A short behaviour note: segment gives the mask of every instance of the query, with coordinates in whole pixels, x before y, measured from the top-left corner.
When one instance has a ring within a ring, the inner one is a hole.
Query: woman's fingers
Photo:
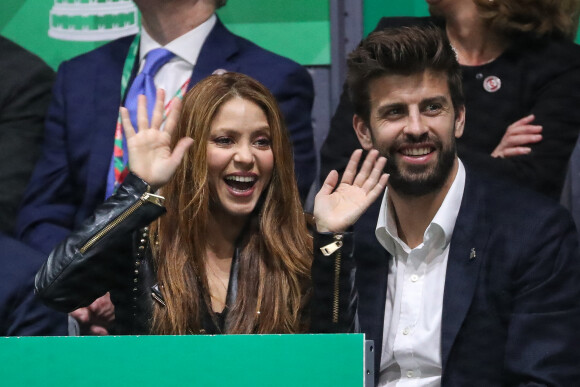
[[[132,138],[136,134],[131,122],[128,110],[124,107],[120,107],[121,120],[126,139]]]
[[[531,114],[527,116],[526,116],[511,124],[508,128],[514,126],[518,126],[528,124],[532,122],[535,118],[536,117],[532,114]]]
[[[175,96],[171,102],[171,108],[168,116],[165,123],[164,131],[171,135],[176,127],[180,114],[182,103],[180,99]]]
[[[162,88],[158,88],[156,92],[156,99],[154,108],[152,113],[151,126],[149,126],[153,129],[159,129],[163,122],[164,110],[165,92]]]
[[[138,95],[137,114],[137,125],[139,131],[144,130],[149,128],[149,123],[147,111],[147,100],[145,95]]]
[[[332,170],[328,175],[318,193],[318,195],[322,195],[324,196],[332,194],[335,188],[338,181],[338,173],[336,170]]]

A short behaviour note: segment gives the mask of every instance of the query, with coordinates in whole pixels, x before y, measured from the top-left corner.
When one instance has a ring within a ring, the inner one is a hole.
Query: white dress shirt
[[[397,228],[392,206],[388,201],[388,189],[384,195],[376,230],[376,237],[383,247],[393,256],[389,264],[383,334],[383,343],[381,357],[379,386],[440,386],[442,370],[441,351],[441,329],[443,296],[449,247],[465,186],[465,169],[460,160],[458,172],[440,208],[424,233],[423,243],[412,249],[398,237]]]
[[[144,28],[142,28],[141,35],[139,55],[139,72],[141,72],[145,63],[147,53],[154,49],[163,47],[176,55],[158,71],[154,78],[155,85],[159,88],[163,88],[166,92],[165,99],[165,106],[171,100],[186,81],[190,78],[200,53],[203,44],[217,21],[217,17],[214,13],[210,18],[200,25],[185,34],[162,46],[151,37]]]

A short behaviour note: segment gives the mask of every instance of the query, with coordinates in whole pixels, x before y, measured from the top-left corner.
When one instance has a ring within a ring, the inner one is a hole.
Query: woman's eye
[[[269,138],[261,137],[257,139],[256,138],[255,145],[259,147],[269,147],[271,143],[270,139]]]
[[[228,137],[218,137],[214,139],[213,142],[218,145],[223,145],[223,146],[232,144],[232,140]]]

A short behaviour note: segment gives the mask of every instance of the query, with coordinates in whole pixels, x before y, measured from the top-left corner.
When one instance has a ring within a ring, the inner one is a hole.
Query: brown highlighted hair
[[[194,142],[171,181],[163,188],[167,212],[152,228],[151,235],[157,242],[153,253],[159,282],[162,284],[166,307],[154,306],[152,334],[199,334],[201,329],[201,310],[211,311],[205,262],[208,218],[211,218],[207,163],[207,145],[211,124],[220,107],[231,99],[242,98],[258,105],[266,115],[270,128],[271,146],[274,157],[274,168],[270,182],[251,216],[248,226],[238,245],[239,272],[235,305],[229,305],[225,333],[297,333],[306,330],[304,321],[306,294],[310,288],[310,269],[312,253],[312,240],[307,230],[294,173],[291,144],[279,109],[273,96],[262,84],[247,76],[236,73],[226,73],[222,75],[213,75],[199,82],[184,98],[181,116],[176,131],[173,145],[185,135],[193,138]]]
[[[571,40],[575,38],[578,25],[578,20],[580,12],[580,0],[474,0],[480,11],[481,17],[488,20],[493,27],[505,33],[529,32],[541,36],[548,36],[564,38]]]
[[[390,75],[410,75],[427,71],[433,71],[447,77],[448,84],[453,105],[456,112],[464,103],[460,68],[453,50],[445,34],[438,28],[434,26],[411,26],[413,27],[390,28],[371,33],[349,56],[347,63],[348,67],[347,80],[350,98],[353,104],[355,113],[369,124],[370,107],[369,84],[375,79]]]

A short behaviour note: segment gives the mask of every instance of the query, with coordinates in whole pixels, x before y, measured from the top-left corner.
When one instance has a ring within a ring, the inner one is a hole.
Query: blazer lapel
[[[465,188],[462,201],[450,245],[444,292],[442,320],[441,347],[443,372],[444,372],[451,349],[473,299],[481,263],[485,255],[485,249],[490,231],[486,215],[483,186],[475,182],[467,170]]]
[[[112,156],[115,130],[119,107],[121,103],[120,90],[123,65],[134,36],[122,39],[111,45],[101,60],[95,63],[92,71],[95,76],[94,96],[93,100],[95,116],[90,118],[91,126],[94,130],[92,151],[89,163],[87,178],[87,197],[96,199],[98,204],[104,200],[106,180]]]
[[[231,60],[238,52],[237,37],[227,30],[218,17],[215,25],[202,46],[198,59],[193,71],[191,80],[188,87],[190,89],[202,79],[210,75],[217,69],[222,69],[234,72],[238,70],[238,64]]]

